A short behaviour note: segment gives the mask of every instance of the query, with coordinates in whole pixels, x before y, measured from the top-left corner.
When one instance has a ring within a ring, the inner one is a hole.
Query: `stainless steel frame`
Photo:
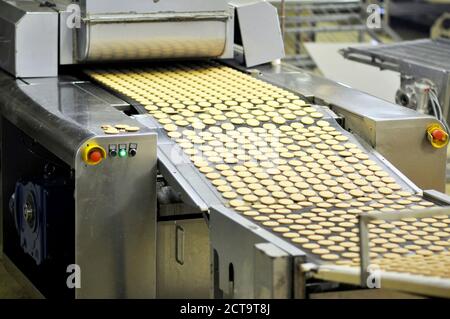
[[[82,273],[81,288],[76,290],[76,298],[151,298],[156,296],[156,255],[157,251],[156,240],[156,135],[146,133],[127,136],[109,137],[99,136],[84,142],[84,145],[95,142],[107,149],[108,145],[138,143],[138,155],[126,159],[108,158],[98,165],[94,166],[86,165],[81,158],[81,146],[75,159],[76,239],[76,264],[80,266]]]
[[[229,3],[234,7],[236,14],[237,24],[239,31],[240,40],[238,42],[243,48],[245,58],[243,62],[247,67],[250,67],[277,60],[284,58],[285,54],[282,34],[276,8],[266,1],[233,0]]]
[[[351,60],[371,65],[378,67],[382,70],[388,69],[400,73],[402,81],[399,94],[406,95],[408,99],[403,104],[405,106],[420,110],[420,103],[413,101],[409,101],[409,96],[408,87],[415,83],[424,80],[431,83],[432,88],[436,90],[441,105],[443,110],[443,118],[449,121],[450,117],[450,68],[448,64],[450,57],[450,40],[446,39],[422,39],[420,40],[406,41],[393,44],[389,44],[373,47],[348,48],[342,51],[344,57]]]
[[[157,255],[157,274],[156,276],[157,298],[210,298],[211,276],[211,264],[209,236],[209,229],[207,221],[201,216],[195,218],[191,218],[168,220],[162,220],[158,222]]]
[[[300,266],[306,277],[318,279],[323,281],[344,283],[367,288],[367,280],[371,274],[369,270],[371,265],[370,260],[369,232],[368,225],[371,221],[378,220],[392,221],[399,220],[406,217],[417,217],[417,218],[441,215],[450,215],[449,205],[450,201],[450,196],[434,191],[424,191],[424,197],[446,207],[442,207],[416,211],[407,211],[388,213],[380,212],[364,213],[359,216],[360,257],[361,261],[359,268],[353,267],[334,265],[320,265],[312,263],[305,263]],[[368,297],[378,292],[383,296],[388,296],[393,294],[393,297],[408,298],[412,297],[415,298],[422,296],[449,297],[450,280],[442,278],[432,277],[426,277],[413,274],[392,272],[377,270],[382,289],[368,289]],[[361,296],[360,292],[351,293],[351,291],[347,297],[353,298]],[[326,294],[320,294],[316,297],[323,297],[327,298]],[[397,296],[398,292],[407,293]]]
[[[249,69],[243,68],[234,62],[230,62],[229,65],[251,73],[263,80],[299,93],[317,104],[326,105],[339,116],[343,118],[343,127],[367,143],[367,146],[372,148],[388,161],[421,189],[434,189],[444,191],[445,183],[446,149],[435,149],[428,141],[426,137],[426,130],[429,124],[437,122],[435,118],[385,101],[332,81],[321,77],[287,64],[275,65],[264,65]]]
[[[296,246],[226,207],[220,195],[195,167],[175,142],[168,138],[161,126],[148,116],[135,114],[134,109],[144,114],[145,110],[105,91],[100,85],[82,80],[82,75],[64,69],[58,77],[14,79],[19,73],[8,70],[13,76],[0,71],[0,110],[3,117],[70,167],[75,178],[75,262],[82,268],[81,287],[76,290],[76,298],[205,297],[208,293],[217,298],[307,298],[307,286],[311,278],[328,280],[333,286],[335,281],[360,285],[360,275],[340,268],[331,273],[312,256],[308,256]],[[242,66],[268,62],[280,57],[278,27],[264,44],[251,30],[265,21],[250,21],[248,8],[257,8],[273,18],[273,9],[257,1],[235,0],[232,4],[238,14],[243,51],[227,63],[259,78],[298,93],[313,102],[324,105],[329,117],[338,120],[343,128],[357,136],[380,162],[395,175],[402,185],[421,194],[420,188],[443,189],[446,151],[433,149],[425,137],[426,126],[435,121],[432,117],[399,107],[284,64],[267,64],[249,68]],[[183,18],[179,23],[191,21],[196,14],[200,21],[224,21],[228,4],[222,0],[212,1],[205,5],[199,0],[193,1],[189,12],[185,1],[174,1],[176,14],[167,14],[167,2],[160,2],[155,12],[149,9],[149,4],[141,0],[132,0],[124,13],[124,1],[86,1],[82,1],[83,23],[105,26],[111,22],[136,26],[140,22],[172,23],[174,17]],[[97,166],[86,165],[81,158],[81,154],[91,142],[108,149],[110,144],[138,143],[138,156],[123,159],[107,157]],[[59,46],[64,46],[62,64],[78,63],[72,54],[75,48],[91,47],[91,38],[76,37],[72,31],[64,30],[60,33]],[[124,124],[141,127],[139,133],[122,133],[113,136],[105,135],[101,128],[103,124]],[[230,27],[232,12],[220,40],[225,40],[225,52],[233,38]],[[61,4],[69,1],[60,0],[56,9],[61,23],[68,13]],[[102,36],[115,36],[109,28],[95,40],[96,44],[101,43]],[[116,47],[122,44],[120,37],[111,41]],[[160,28],[167,39],[170,30]],[[434,200],[447,203],[446,199],[438,197]],[[205,33],[200,33],[196,39],[201,41]],[[89,60],[89,53],[78,57]],[[276,19],[270,19],[271,25],[276,24]],[[134,7],[136,15],[129,15]]]
[[[18,1],[10,2],[0,1],[0,67],[12,74],[19,77],[56,76],[58,63],[58,14],[49,8],[40,6],[40,2],[26,1]],[[35,62],[40,60],[40,64]]]
[[[185,285],[176,296],[204,296],[209,286],[204,261],[211,257],[213,277],[212,295],[216,297],[305,297],[308,274],[301,265],[307,261],[302,251],[223,206],[220,196],[189,161],[176,143],[167,137],[159,124],[146,115],[127,116],[118,110],[128,110],[130,105],[94,84],[63,76],[56,79],[15,80],[3,74],[0,79],[5,89],[0,95],[3,115],[31,136],[35,136],[44,146],[74,167],[77,174],[78,225],[77,260],[89,272],[88,279],[98,283],[93,287],[87,286],[77,293],[77,297],[131,297],[174,296],[174,278]],[[416,130],[415,122],[428,123],[431,118],[400,107],[391,117],[375,111],[376,106],[392,108],[390,104],[285,65],[271,66],[267,65],[250,71],[262,79],[288,88],[318,102],[326,101],[335,112],[343,115],[345,127],[364,132],[369,119],[378,124],[389,120],[407,124],[406,130]],[[142,167],[135,171],[130,169],[131,162],[105,163],[104,167],[87,167],[80,161],[79,152],[85,142],[93,139],[104,145],[125,140],[138,139],[145,145],[144,162],[136,163]],[[166,182],[197,215],[193,220],[186,220],[185,214],[176,213],[163,215],[171,218],[156,222],[156,167],[149,164],[156,162],[157,153],[159,172]],[[134,124],[142,127],[142,134],[111,137],[102,135],[99,125],[104,122]],[[372,138],[377,142],[381,126],[376,125],[370,135],[365,135],[363,140],[370,143]],[[111,243],[111,234],[119,239],[117,228],[128,234],[127,241]],[[189,252],[199,258],[188,260],[183,267],[178,260]],[[396,172],[408,186],[418,191],[413,184]],[[89,184],[94,177],[99,194]],[[181,240],[178,226],[182,226],[185,237]],[[145,262],[137,265],[135,255],[144,254],[138,259]],[[98,239],[104,244],[92,245],[93,239]],[[109,224],[98,214],[103,210]],[[49,128],[42,130],[40,123],[47,123]],[[204,269],[193,276],[192,269]],[[432,157],[436,162],[441,156],[435,153]],[[130,211],[135,212],[136,219],[130,219]],[[421,151],[410,147],[408,153]],[[424,136],[412,136],[421,142]],[[417,179],[421,176],[416,173],[410,179]],[[210,253],[204,252],[210,242]],[[366,105],[364,109],[356,108],[359,104]],[[32,106],[27,109],[20,106],[25,104]],[[438,177],[440,168],[434,165]],[[195,278],[198,285],[190,286]],[[375,151],[383,145],[375,144]],[[101,195],[106,188],[108,196]],[[115,230],[108,233],[107,226]],[[51,134],[57,129],[61,134]],[[156,149],[155,141],[156,135],[158,140]],[[166,269],[174,269],[169,274]],[[353,284],[360,285],[357,279]]]
[[[290,298],[295,297],[291,286],[293,282],[299,285],[302,279],[295,275],[295,265],[304,262],[306,256],[301,250],[264,229],[259,227],[251,221],[222,206],[212,206],[210,212],[210,235],[213,263],[213,290],[215,298]]]
[[[81,288],[76,290],[76,298],[100,298],[155,297],[156,262],[156,136],[143,126],[140,133],[106,136],[99,126],[106,123],[140,125],[104,100],[115,100],[105,92],[100,96],[93,95],[85,90],[84,83],[68,78],[57,78],[29,80],[15,80],[1,71],[0,76],[0,106],[1,114],[14,125],[69,165],[74,170],[75,182],[75,263],[81,267]],[[103,162],[95,166],[85,164],[80,157],[86,144],[96,143],[108,150],[108,144],[138,143],[138,153],[136,157],[124,159],[107,157]]]
[[[450,211],[448,207],[440,208],[427,209],[415,211],[411,211],[382,213],[382,212],[370,214],[364,213],[359,216],[360,258],[360,285],[366,288],[368,279],[370,275],[369,268],[371,264],[370,260],[369,233],[368,226],[370,222],[375,220],[394,221],[409,217],[421,218],[439,215],[446,215],[450,216]],[[410,274],[397,274],[382,273],[381,276],[384,286],[386,279],[388,286],[402,290],[414,289],[410,292],[432,296],[449,296],[450,280],[441,278],[431,278]]]

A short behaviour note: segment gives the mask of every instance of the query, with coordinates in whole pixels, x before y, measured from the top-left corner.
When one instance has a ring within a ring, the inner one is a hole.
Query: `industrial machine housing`
[[[392,104],[279,62],[284,53],[276,9],[266,2],[254,0],[180,0],[142,1],[99,0],[65,1],[1,0],[0,5],[0,81],[3,253],[10,267],[17,270],[45,297],[94,298],[214,297],[219,298],[298,298],[320,296],[325,292],[360,293],[368,274],[355,268],[331,265],[236,211],[219,195],[213,186],[191,162],[177,162],[172,152],[182,153],[180,146],[167,135],[161,124],[134,99],[95,79],[95,70],[130,70],[189,65],[225,66],[294,93],[326,113],[326,120],[365,148],[368,154],[393,175],[404,188],[441,207],[417,212],[399,212],[397,218],[448,215],[450,198],[438,192],[444,189],[446,148],[437,148],[427,138],[427,129],[438,122],[434,117]],[[450,279],[386,272],[382,273],[384,289],[431,296],[450,296]],[[368,264],[367,224],[374,218],[391,220],[396,213],[378,216],[360,215],[361,270]],[[68,266],[77,264],[81,270],[81,285],[75,289],[67,286]]]
[[[418,112],[435,115],[429,104],[430,95],[435,94],[437,102],[441,107],[442,117],[447,123],[449,119],[450,93],[449,92],[449,77],[450,71],[448,65],[448,61],[450,58],[450,40],[443,38],[426,39],[398,42],[400,43],[387,44],[375,47],[367,46],[359,48],[348,48],[341,51],[345,58],[355,61],[378,67],[382,70],[391,70],[400,73],[401,79],[401,86],[397,92],[396,97],[396,103],[419,111]]]

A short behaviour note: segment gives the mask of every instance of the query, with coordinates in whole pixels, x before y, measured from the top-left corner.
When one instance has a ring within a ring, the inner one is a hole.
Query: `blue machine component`
[[[40,185],[31,182],[25,183],[18,182],[15,188],[15,192],[10,201],[10,210],[13,213],[20,240],[20,244],[24,252],[32,257],[39,266],[47,257],[47,197],[48,193],[44,187]]]

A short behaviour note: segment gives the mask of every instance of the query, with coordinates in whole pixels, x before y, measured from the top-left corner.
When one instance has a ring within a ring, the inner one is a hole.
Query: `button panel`
[[[136,157],[138,153],[138,143],[128,143],[112,144],[108,144],[103,147],[94,143],[86,145],[83,150],[82,157],[84,162],[89,165],[96,165],[98,164],[108,157],[111,158],[118,158],[123,159]]]
[[[134,157],[137,155],[138,149],[138,144],[136,143],[131,143],[127,144],[109,144],[108,147],[108,151],[109,157],[116,158],[114,157],[125,158],[130,157]]]

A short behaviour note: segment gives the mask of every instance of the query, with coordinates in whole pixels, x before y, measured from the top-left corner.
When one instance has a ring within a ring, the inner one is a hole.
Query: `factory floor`
[[[6,262],[2,254],[3,248],[3,238],[1,230],[2,228],[2,217],[0,212],[0,299],[28,299],[33,297],[32,293],[20,283],[15,278],[6,268]]]
[[[15,299],[32,298],[31,294],[20,284],[16,281],[6,269],[3,262],[2,258],[0,256],[0,299]]]

